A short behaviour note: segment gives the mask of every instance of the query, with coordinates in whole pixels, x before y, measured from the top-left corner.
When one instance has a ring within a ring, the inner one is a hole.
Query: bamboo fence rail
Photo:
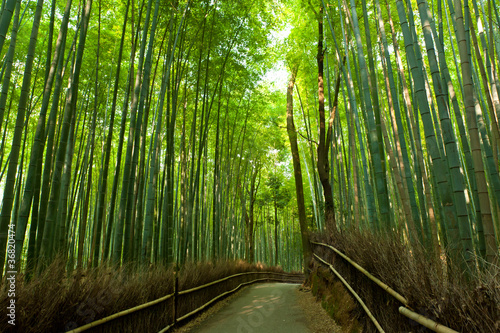
[[[347,261],[362,273],[374,282],[404,305],[408,307],[408,302],[406,298],[397,292],[377,278],[371,274],[358,264],[352,260],[344,254],[335,248],[329,245],[315,242],[311,242],[312,244],[319,245],[329,248],[335,252]]]
[[[315,254],[313,254],[319,261],[328,266],[329,266],[330,270],[336,275],[357,300],[363,308],[370,319],[374,324],[377,329],[380,333],[385,333],[385,332],[371,312],[363,301],[360,297],[348,283],[334,268],[333,266]]]
[[[438,323],[417,313],[414,312],[409,309],[402,306],[400,307],[399,308],[399,312],[403,315],[413,320],[434,331],[440,333],[458,333],[458,332],[445,326]]]
[[[319,245],[328,248],[332,250],[343,258],[357,269],[371,280],[381,287],[385,291],[402,303],[406,306],[399,307],[399,313],[438,333],[458,333],[458,332],[410,310],[407,307],[409,307],[407,299],[403,296],[375,277],[351,259],[337,249],[330,245],[316,242],[311,242],[311,244]],[[365,310],[372,321],[373,321],[379,332],[384,332],[379,329],[378,323],[364,303],[354,291],[333,267],[333,266],[315,254],[313,255],[322,263],[328,266],[347,287],[360,303]]]
[[[178,281],[176,275],[174,287],[174,292],[152,301],[140,305],[114,314],[79,327],[67,332],[70,333],[80,333],[103,324],[126,316],[136,312],[166,301],[173,298],[173,314],[174,312],[172,323],[165,327],[159,332],[166,332],[178,322],[187,318],[201,311],[211,304],[219,299],[236,291],[243,286],[257,282],[268,281],[301,282],[303,279],[303,275],[297,274],[292,274],[269,272],[246,272],[234,274],[203,285],[180,291],[178,291]],[[180,317],[177,317],[178,300],[179,296],[186,295],[191,293],[237,277],[245,276],[250,274],[265,275],[270,275],[266,277],[254,279],[253,280],[241,283],[236,287],[217,296],[199,307]]]

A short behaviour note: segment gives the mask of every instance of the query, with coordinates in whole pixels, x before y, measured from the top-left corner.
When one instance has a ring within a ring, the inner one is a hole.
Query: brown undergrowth
[[[58,259],[38,276],[25,283],[23,274],[18,275],[16,283],[16,327],[9,325],[6,320],[0,321],[0,332],[64,332],[124,310],[131,308],[173,293],[174,289],[174,271],[172,267],[154,266],[147,268],[138,268],[133,265],[124,266],[120,268],[104,265],[97,268],[84,270],[77,280],[77,274],[68,274],[65,269],[65,263]],[[210,282],[233,274],[252,271],[265,271],[284,272],[278,268],[271,268],[258,264],[252,265],[242,261],[229,261],[212,263],[185,264],[178,273],[178,290],[184,290]],[[166,301],[146,311],[142,310],[129,316],[124,320],[116,320],[88,332],[156,332],[173,322],[173,301]],[[197,301],[202,301],[224,291],[239,282],[231,280],[197,292]],[[190,300],[179,298],[177,317],[192,310],[194,305],[200,306]],[[0,293],[0,308],[6,309],[9,300],[4,281]],[[5,318],[5,309],[1,312]]]
[[[482,263],[482,269],[472,268],[470,273],[466,274],[442,254],[440,258],[414,246],[411,250],[401,241],[381,237],[353,230],[349,230],[330,237],[317,234],[312,237],[313,241],[325,243],[335,247],[382,281],[401,294],[408,300],[410,309],[439,323],[461,332],[500,332],[500,270],[498,266]],[[398,313],[398,308],[402,305],[345,260],[324,246],[313,245],[313,252],[333,264],[334,268],[340,273],[360,296],[383,328],[388,332],[428,332],[426,328]],[[322,277],[323,282],[328,284],[336,290],[342,288],[336,278],[329,281],[325,277],[325,266],[315,261],[311,277]],[[360,306],[356,304],[357,310],[349,311],[354,318],[359,316],[359,320],[364,326],[364,332],[376,332],[375,327],[363,312]],[[349,309],[351,304],[344,299],[347,305]],[[334,294],[341,295],[337,290]]]
[[[312,292],[321,303],[322,306],[331,318],[333,318],[342,328],[342,332],[349,333],[360,332],[362,327],[358,320],[361,317],[354,299],[344,287],[340,281],[334,279],[331,273],[323,267],[315,265],[313,271],[310,275],[310,284]]]

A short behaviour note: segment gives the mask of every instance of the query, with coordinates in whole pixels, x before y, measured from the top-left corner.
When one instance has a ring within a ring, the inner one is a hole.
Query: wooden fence
[[[367,277],[374,282],[386,292],[401,303],[404,305],[399,307],[399,313],[428,328],[439,333],[458,333],[458,332],[421,315],[411,310],[408,303],[407,299],[370,273],[358,264],[337,249],[330,245],[316,242],[310,242],[314,245],[322,246],[328,248],[344,259],[350,264]],[[328,267],[353,295],[362,307],[379,332],[385,332],[361,298],[341,275],[332,265],[322,258],[315,254],[313,256],[315,260]]]
[[[178,277],[174,278],[174,292],[157,299],[92,322],[70,331],[67,333],[92,332],[157,332],[166,332],[177,323],[203,310],[218,300],[236,291],[246,285],[258,282],[273,281],[292,283],[301,283],[304,279],[303,274],[293,274],[269,272],[246,272],[236,274],[192,288],[184,290],[179,290]]]

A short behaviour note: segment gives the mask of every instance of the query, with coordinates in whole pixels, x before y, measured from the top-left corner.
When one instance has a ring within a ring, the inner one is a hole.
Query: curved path
[[[297,290],[299,285],[295,284],[273,283],[264,283],[250,286],[241,292],[240,296],[233,300],[213,316],[204,321],[201,326],[190,332],[203,333],[264,333],[268,332],[273,333],[311,333],[307,326],[307,320],[300,306],[297,301]]]

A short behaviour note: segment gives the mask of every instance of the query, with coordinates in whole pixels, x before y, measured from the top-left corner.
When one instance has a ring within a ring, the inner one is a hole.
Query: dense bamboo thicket
[[[303,133],[300,146],[303,156],[302,163],[310,165],[306,172],[312,193],[314,215],[319,229],[325,228],[327,233],[354,228],[400,240],[410,248],[423,247],[427,256],[441,258],[470,272],[497,264],[500,221],[499,135],[498,116],[499,109],[498,52],[498,6],[495,1],[397,1],[322,1],[302,1],[292,17],[287,47],[287,62],[291,68],[300,68],[293,78],[295,85],[295,117],[299,133]]]
[[[242,0],[42,1],[3,0],[0,10],[0,198],[0,272],[24,272],[28,278],[43,271],[56,257],[63,257],[68,272],[99,266],[108,262],[118,266],[132,263],[144,266],[242,258],[282,266],[285,270],[302,269],[310,256],[308,232],[315,229],[333,236],[351,228],[401,242],[410,253],[418,253],[441,262],[444,268],[456,265],[469,278],[498,264],[500,228],[499,124],[500,6],[496,1],[424,0],[373,1],[357,0]],[[271,79],[281,73],[287,68],[290,81]]]
[[[289,270],[301,267],[299,226],[290,189],[293,183],[286,177],[288,156],[280,125],[284,120],[281,96],[262,78],[275,59],[276,40],[270,34],[284,23],[274,13],[279,11],[281,4],[244,2],[234,6],[229,2],[200,1],[67,1],[37,2],[5,1],[1,13],[2,94],[0,98],[1,164],[0,185],[2,197],[0,232],[0,263],[12,258],[18,270],[30,273],[42,270],[59,254],[66,258],[68,269],[99,266],[105,260],[119,265],[130,262],[146,264],[242,258],[281,265]],[[15,256],[10,256],[8,244],[15,245]]]

